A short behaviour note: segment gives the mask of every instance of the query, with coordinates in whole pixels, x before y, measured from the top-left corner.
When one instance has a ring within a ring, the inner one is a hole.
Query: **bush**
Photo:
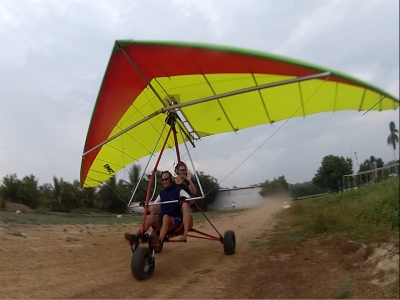
[[[300,200],[293,203],[291,210],[297,215],[296,222],[300,227],[304,234],[311,236],[324,233],[331,234],[345,234],[355,239],[364,242],[373,241],[380,241],[390,236],[397,235],[398,237],[400,223],[399,216],[399,183],[397,179],[393,179],[377,184],[339,194],[329,194],[316,198],[312,198]]]

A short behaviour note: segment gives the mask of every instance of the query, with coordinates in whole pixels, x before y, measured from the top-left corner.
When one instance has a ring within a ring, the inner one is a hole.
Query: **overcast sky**
[[[0,7],[0,179],[15,173],[19,179],[32,174],[39,179],[39,184],[53,183],[53,176],[71,182],[79,179],[81,157],[89,123],[99,88],[116,39],[185,41],[240,47],[287,56],[354,76],[399,97],[399,0],[391,0],[200,0],[91,1],[65,0],[0,0]],[[386,162],[393,160],[393,150],[386,143],[390,121],[394,121],[399,128],[399,109],[395,111],[371,112],[362,117],[363,112],[341,112],[320,114],[240,131],[207,138],[198,143],[192,156],[199,170],[216,177],[223,187],[246,186],[284,175],[289,183],[310,181],[320,167],[323,157],[329,154],[353,158],[356,150],[359,164],[372,155]],[[173,165],[168,153],[160,168],[167,169]],[[359,168],[354,160],[355,172]],[[119,176],[127,176],[124,170]],[[147,161],[141,160],[143,167]]]

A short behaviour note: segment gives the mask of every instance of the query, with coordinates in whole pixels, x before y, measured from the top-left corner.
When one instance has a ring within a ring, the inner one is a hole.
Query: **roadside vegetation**
[[[83,209],[85,210],[75,210],[70,213],[60,213],[37,210],[29,214],[17,214],[13,212],[4,212],[0,211],[0,219],[3,223],[22,224],[51,225],[63,225],[68,224],[72,225],[77,224],[83,225],[84,224],[104,224],[108,225],[130,223],[135,223],[140,224],[142,221],[142,215],[135,215],[131,214],[123,215],[116,215],[97,210]],[[205,212],[206,216],[209,218],[217,217],[228,214],[239,213],[246,209],[234,209],[236,210],[216,211]],[[194,220],[205,220],[202,214],[198,212],[194,212],[192,213]]]
[[[77,180],[72,183],[66,182],[61,178],[53,177],[53,182],[39,185],[38,180],[34,175],[27,176],[21,179],[18,178],[16,174],[5,176],[0,183],[0,210],[5,209],[6,201],[14,203],[22,204],[34,210],[71,213],[76,210],[101,210],[108,213],[121,214],[125,213],[128,204],[134,189],[137,185],[141,176],[141,167],[138,165],[133,165],[129,171],[129,181],[123,180],[117,180],[115,176],[112,177],[103,184],[93,188],[82,188]],[[206,195],[204,200],[196,200],[199,206],[203,209],[207,209],[208,204],[213,203],[217,197],[219,185],[215,178],[207,174],[200,172],[198,176]],[[145,174],[140,182],[133,198],[133,202],[145,201],[147,190],[150,179],[150,174]],[[161,171],[157,171],[158,182],[153,182],[152,190],[156,196],[161,191],[162,187],[159,179],[161,175]],[[193,183],[197,186],[197,181]]]
[[[326,194],[319,197],[305,198],[294,202],[291,208],[283,213],[291,215],[291,225],[297,228],[297,234],[306,237],[312,237],[323,234],[333,235],[345,235],[354,240],[364,243],[395,241],[398,246],[400,221],[399,216],[399,182],[398,178],[394,178],[377,184],[362,187],[359,189],[336,194]]]

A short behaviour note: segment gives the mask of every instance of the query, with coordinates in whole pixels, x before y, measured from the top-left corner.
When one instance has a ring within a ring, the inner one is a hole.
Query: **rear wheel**
[[[234,231],[230,230],[229,230],[225,232],[223,241],[224,253],[227,255],[231,255],[235,253],[235,249],[236,243],[235,235]]]
[[[140,247],[135,250],[132,256],[131,263],[131,270],[134,277],[138,280],[145,280],[151,278],[153,274],[155,267],[155,258],[150,256],[150,253],[148,248]]]

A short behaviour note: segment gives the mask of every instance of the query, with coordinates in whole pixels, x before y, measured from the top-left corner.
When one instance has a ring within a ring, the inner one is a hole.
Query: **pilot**
[[[154,212],[147,216],[143,231],[146,232],[152,225],[157,228],[161,228],[159,238],[161,244],[164,239],[168,231],[180,226],[183,216],[181,205],[186,199],[190,197],[188,193],[173,183],[173,179],[172,174],[168,171],[163,171],[161,174],[161,180],[164,188],[157,197],[155,201],[160,203],[173,200],[180,200],[175,202],[160,205],[160,215],[157,217]],[[136,235],[140,233],[140,228],[136,234],[125,233],[125,239],[131,241],[136,239]]]

